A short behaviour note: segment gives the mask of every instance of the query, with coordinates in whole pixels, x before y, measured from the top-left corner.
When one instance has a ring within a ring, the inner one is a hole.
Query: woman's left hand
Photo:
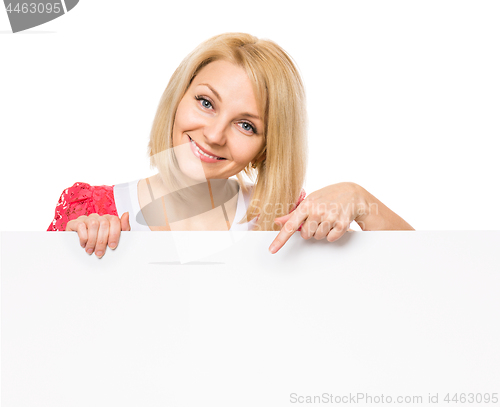
[[[360,188],[357,184],[350,182],[343,182],[337,184],[331,185],[316,191],[307,196],[293,212],[287,215],[281,217],[275,218],[275,222],[282,225],[282,229],[272,243],[269,249],[271,253],[276,253],[289,239],[299,228],[302,223],[301,236],[305,239],[309,239],[313,237],[318,240],[326,238],[331,242],[338,240],[348,229],[352,221],[363,212],[363,208]]]

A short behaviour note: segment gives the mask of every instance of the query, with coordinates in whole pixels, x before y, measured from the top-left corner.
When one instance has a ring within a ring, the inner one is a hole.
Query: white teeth
[[[207,157],[210,158],[214,159],[218,159],[218,157],[215,157],[208,154],[201,150],[196,144],[193,140],[190,140],[190,141],[194,146],[200,154],[202,154]]]

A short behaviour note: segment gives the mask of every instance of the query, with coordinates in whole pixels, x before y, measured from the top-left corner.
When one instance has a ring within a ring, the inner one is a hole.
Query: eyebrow
[[[222,101],[222,99],[219,94],[213,87],[208,84],[204,83],[200,83],[199,86],[202,85],[207,86],[215,95],[219,100],[221,103]]]
[[[221,103],[222,103],[222,99],[220,95],[213,87],[206,83],[201,83],[197,85],[199,86],[204,85],[210,89]],[[263,120],[258,116],[254,115],[250,113],[243,113],[242,116],[253,118],[259,120]]]

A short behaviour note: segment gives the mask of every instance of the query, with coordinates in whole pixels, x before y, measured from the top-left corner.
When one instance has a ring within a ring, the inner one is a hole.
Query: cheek
[[[177,110],[174,123],[174,129],[176,129],[183,132],[195,129],[203,124],[203,119],[194,108],[187,103],[182,103],[182,101]]]
[[[233,156],[234,161],[238,162],[239,164],[246,165],[254,159],[263,146],[263,143],[259,140],[252,140],[249,138],[248,140],[244,140],[240,142],[238,146],[237,146],[232,150],[234,151]]]

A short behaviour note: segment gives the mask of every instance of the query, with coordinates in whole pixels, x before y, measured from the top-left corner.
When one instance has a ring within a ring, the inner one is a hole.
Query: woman
[[[77,183],[63,192],[48,230],[77,231],[82,245],[88,253],[103,257],[107,245],[113,249],[117,246],[121,230],[281,230],[270,247],[272,254],[280,249],[295,231],[301,229],[302,238],[338,240],[347,230],[353,219],[365,230],[412,229],[410,225],[361,187],[353,183],[335,184],[314,192],[304,199],[305,193],[301,188],[305,179],[306,159],[306,121],[304,88],[297,69],[289,56],[274,42],[239,33],[229,33],[216,36],[203,43],[184,59],[173,75],[162,97],[154,120],[148,150],[152,166],[158,169],[158,174],[149,178],[119,185],[94,187],[83,183]],[[243,179],[243,172],[255,183],[247,184]]]

